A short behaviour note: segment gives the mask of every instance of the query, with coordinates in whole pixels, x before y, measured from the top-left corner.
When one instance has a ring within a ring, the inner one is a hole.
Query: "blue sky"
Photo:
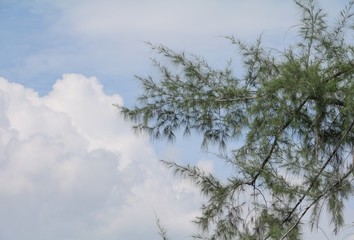
[[[0,0],[0,7],[0,98],[0,239],[51,239],[55,240],[94,239],[157,239],[154,211],[158,214],[174,239],[187,239],[194,229],[190,221],[196,216],[201,199],[197,191],[187,182],[176,179],[158,163],[158,159],[169,159],[196,164],[206,170],[222,174],[226,172],[222,164],[212,161],[214,156],[201,153],[197,139],[179,141],[174,145],[150,141],[142,136],[134,136],[127,123],[120,118],[112,102],[132,106],[139,91],[138,84],[133,75],[146,75],[154,71],[149,58],[154,55],[144,41],[166,45],[178,51],[185,51],[203,56],[216,67],[223,67],[229,58],[236,57],[237,52],[223,36],[233,35],[245,41],[253,41],[262,33],[267,46],[281,48],[292,41],[299,13],[292,1],[274,0],[221,0],[166,1],[158,0],[145,1],[101,0]],[[346,1],[319,0],[320,4],[333,16],[343,7]],[[323,227],[330,238],[335,239],[327,228],[327,219],[323,219]],[[306,239],[324,239],[324,235],[320,233],[315,236],[306,235]],[[339,239],[354,231],[354,227],[346,231]],[[353,214],[353,209],[348,208],[347,215]]]

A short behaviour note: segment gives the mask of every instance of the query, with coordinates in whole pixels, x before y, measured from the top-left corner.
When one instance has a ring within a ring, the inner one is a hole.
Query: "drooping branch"
[[[337,144],[335,148],[327,159],[324,163],[322,167],[318,172],[309,186],[306,191],[291,210],[287,216],[282,222],[282,224],[286,223],[291,217],[300,205],[305,199],[309,194],[311,190],[314,186],[316,182],[316,181],[322,174],[325,169],[331,161],[343,143],[345,138],[346,138],[350,131],[352,131],[354,124],[354,119],[346,131],[343,135],[341,139]],[[297,224],[299,224],[302,218],[311,207],[319,200],[328,193],[328,191],[332,190],[333,187],[329,187],[327,191],[323,191],[323,193],[318,196],[303,213],[297,221],[297,222],[291,230],[296,227]],[[335,184],[335,185],[347,178],[353,170],[353,167]]]

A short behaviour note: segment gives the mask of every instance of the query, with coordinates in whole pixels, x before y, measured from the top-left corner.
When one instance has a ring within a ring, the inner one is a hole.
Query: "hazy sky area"
[[[262,33],[265,44],[273,48],[282,48],[293,41],[296,34],[296,26],[300,13],[291,0],[181,0],[177,1],[155,0],[0,0],[0,240],[119,240],[153,240],[158,239],[155,217],[155,212],[173,240],[189,239],[195,230],[194,225],[190,222],[198,213],[202,199],[197,191],[189,182],[174,178],[169,171],[161,166],[159,159],[195,164],[220,176],[225,175],[228,170],[211,155],[200,151],[198,138],[180,140],[174,145],[149,140],[133,134],[128,123],[122,120],[113,104],[133,106],[140,89],[134,75],[147,75],[154,71],[150,59],[154,54],[144,41],[165,45],[177,51],[184,51],[202,56],[216,67],[223,67],[230,58],[237,58],[237,50],[223,37],[232,35],[247,42],[254,41]],[[341,0],[318,0],[319,4],[334,17],[347,1]],[[329,219],[324,219],[321,225],[329,239],[353,239],[354,227],[345,228],[341,236],[334,237],[328,225]],[[347,224],[354,222],[354,205],[352,200],[346,210]],[[326,239],[323,232],[312,235],[306,234],[305,240]],[[235,61],[235,74],[243,69]]]

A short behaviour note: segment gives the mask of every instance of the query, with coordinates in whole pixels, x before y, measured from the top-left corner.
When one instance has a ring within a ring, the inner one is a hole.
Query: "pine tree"
[[[162,45],[150,45],[163,59],[153,60],[160,77],[138,77],[144,92],[139,96],[137,105],[131,108],[121,107],[122,115],[135,123],[134,128],[147,133],[154,138],[174,139],[177,131],[181,131],[185,134],[202,134],[202,148],[214,143],[220,146],[221,151],[233,140],[237,139],[244,144],[227,154],[222,154],[220,160],[226,161],[234,172],[224,181],[191,165],[179,165],[173,162],[163,161],[175,174],[191,180],[208,200],[201,206],[201,214],[195,221],[202,231],[197,237],[207,239],[300,239],[305,217],[310,223],[311,229],[316,229],[324,208],[328,211],[335,234],[344,224],[343,212],[345,203],[353,194],[354,100],[354,47],[348,39],[354,27],[350,21],[353,17],[352,9],[354,1],[350,1],[340,13],[335,22],[329,23],[325,12],[312,0],[294,0],[296,5],[302,13],[295,42],[283,50],[272,50],[264,47],[260,37],[255,43],[247,44],[233,37],[227,37],[239,50],[244,69],[242,76],[235,76],[230,63],[222,70],[213,68],[203,58],[174,51]]]

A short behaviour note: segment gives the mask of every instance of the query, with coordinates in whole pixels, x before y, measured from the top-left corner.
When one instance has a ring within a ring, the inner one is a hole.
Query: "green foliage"
[[[158,233],[160,236],[162,240],[169,240],[169,238],[168,238],[166,229],[160,224],[160,220],[156,215],[156,224],[158,229]]]
[[[343,213],[345,201],[353,194],[353,164],[352,160],[354,136],[354,48],[347,40],[347,36],[354,28],[350,23],[354,1],[350,1],[333,24],[329,24],[325,13],[312,0],[294,1],[302,12],[296,43],[283,50],[269,50],[263,47],[261,38],[254,44],[247,44],[233,37],[228,38],[238,49],[243,61],[244,75],[236,77],[229,63],[223,70],[214,69],[202,58],[176,52],[164,46],[150,45],[164,60],[152,60],[160,75],[157,79],[150,77],[138,77],[144,91],[133,108],[120,107],[125,118],[134,121],[136,130],[145,132],[155,138],[175,139],[176,130],[188,135],[193,131],[203,136],[202,148],[214,143],[225,149],[229,140],[240,139],[244,145],[221,158],[229,163],[235,170],[233,175],[223,182],[213,175],[206,173],[194,166],[183,166],[164,161],[165,165],[173,170],[176,174],[193,182],[207,199],[201,208],[202,213],[195,221],[203,232],[195,238],[212,239],[301,239],[301,229],[306,215],[313,230],[317,227],[322,211],[322,206],[326,206],[336,234],[344,224]]]

